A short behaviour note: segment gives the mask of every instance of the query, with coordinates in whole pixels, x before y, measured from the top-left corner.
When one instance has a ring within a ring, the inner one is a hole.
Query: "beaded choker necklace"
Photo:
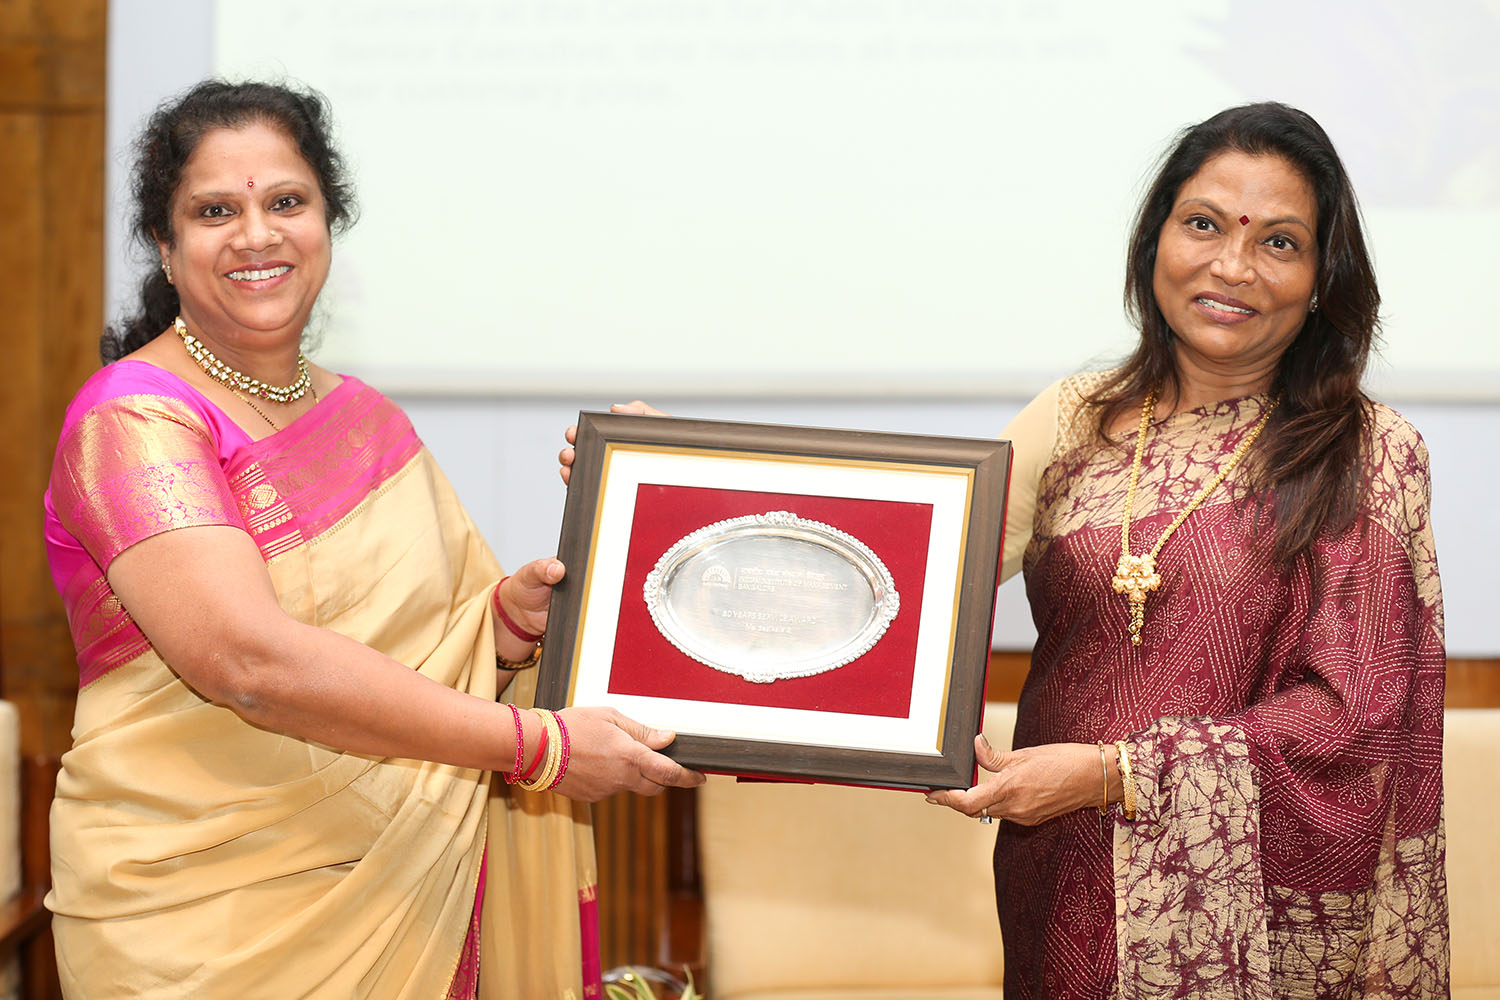
[[[312,383],[306,356],[299,351],[297,380],[286,386],[273,386],[233,369],[219,359],[199,340],[190,334],[184,321],[179,316],[174,319],[174,330],[180,337],[187,351],[206,373],[234,391],[279,404],[286,404],[298,400],[309,391]]]
[[[1279,394],[1270,404],[1254,427],[1237,447],[1227,462],[1180,513],[1159,537],[1150,551],[1139,556],[1130,555],[1129,534],[1134,500],[1142,464],[1147,432],[1153,416],[1157,392],[1150,390],[1144,401],[1122,520],[1120,558],[1111,584],[1115,592],[1126,596],[1130,606],[1129,630],[1132,644],[1140,646],[1147,594],[1158,589],[1162,581],[1155,568],[1155,559],[1168,538],[1205,499],[1218,487],[1241,460],[1263,430],[1281,400]]]

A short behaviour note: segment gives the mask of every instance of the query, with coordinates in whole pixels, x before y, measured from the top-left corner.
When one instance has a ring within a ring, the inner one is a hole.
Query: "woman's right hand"
[[[559,453],[559,473],[565,485],[570,481],[571,467],[575,459],[575,449],[577,434],[577,425],[570,425],[565,431],[565,439],[568,444]],[[669,416],[671,415],[640,400],[625,404],[612,404],[610,412],[660,416]]]
[[[559,714],[568,730],[570,759],[566,775],[557,788],[558,793],[579,801],[594,802],[621,791],[647,795],[657,795],[667,787],[695,788],[706,780],[703,774],[683,767],[657,751],[669,745],[675,737],[675,733],[645,726],[612,708],[600,707],[576,707],[562,710]]]

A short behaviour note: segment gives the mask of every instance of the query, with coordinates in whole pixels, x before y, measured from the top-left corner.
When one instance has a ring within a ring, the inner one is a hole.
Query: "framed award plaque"
[[[678,733],[666,754],[694,769],[739,775],[908,788],[962,788],[973,781],[1003,528],[1011,447],[1000,441],[588,412],[581,414],[558,554],[568,572],[554,592],[538,682],[538,706],[608,705],[649,725]]]

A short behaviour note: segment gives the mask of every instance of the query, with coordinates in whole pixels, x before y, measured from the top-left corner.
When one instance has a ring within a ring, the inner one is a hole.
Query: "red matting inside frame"
[[[649,484],[638,486],[608,692],[627,695],[902,718],[909,715],[932,514],[931,504]],[[832,526],[859,539],[879,557],[891,574],[900,599],[899,613],[873,648],[847,665],[809,677],[755,683],[700,663],[677,649],[657,630],[642,597],[645,579],[661,556],[685,535],[717,521],[780,510]]]

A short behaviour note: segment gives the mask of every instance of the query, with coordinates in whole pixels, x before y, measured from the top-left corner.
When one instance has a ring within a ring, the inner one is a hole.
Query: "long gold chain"
[[[1165,529],[1149,552],[1136,557],[1129,553],[1129,538],[1133,507],[1143,460],[1146,437],[1154,412],[1156,393],[1154,389],[1145,396],[1125,501],[1121,532],[1121,554],[1112,583],[1112,590],[1128,597],[1131,617],[1129,627],[1132,644],[1141,645],[1146,597],[1161,586],[1161,576],[1156,572],[1155,559],[1167,540],[1224,480],[1243,458],[1267,424],[1281,399],[1279,395],[1271,402],[1254,427],[1236,448],[1227,462]]]
[[[258,414],[276,431],[282,429],[267,414],[253,403],[250,398],[241,393],[237,390],[231,389],[232,392]]]
[[[232,392],[248,406],[263,418],[276,432],[282,428],[276,423],[248,397],[238,391],[231,388]],[[312,397],[313,405],[317,405],[319,398],[314,386],[309,385],[309,391]]]

